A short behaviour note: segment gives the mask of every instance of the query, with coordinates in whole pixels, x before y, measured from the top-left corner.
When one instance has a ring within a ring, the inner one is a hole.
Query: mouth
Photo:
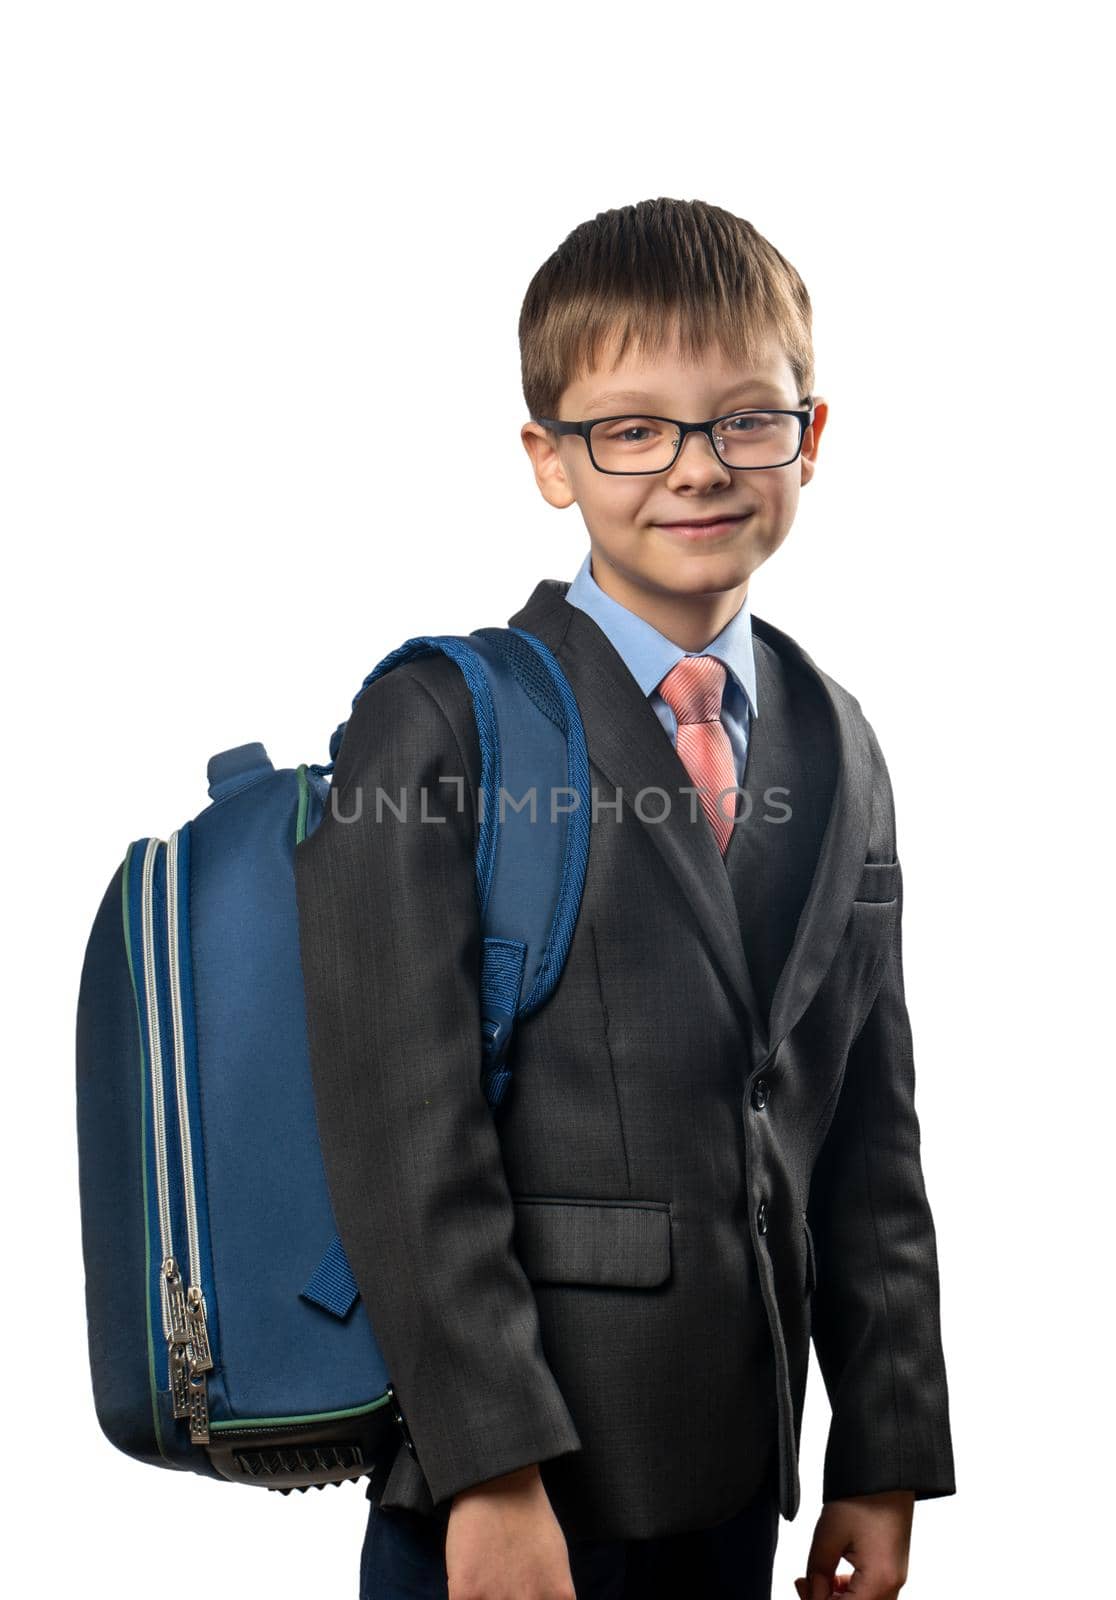
[[[737,530],[753,513],[749,512],[735,515],[726,515],[673,522],[663,522],[655,525],[661,530],[685,539],[696,540],[726,535]]]

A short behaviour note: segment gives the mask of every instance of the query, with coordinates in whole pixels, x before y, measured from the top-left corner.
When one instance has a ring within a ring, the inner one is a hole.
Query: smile
[[[665,532],[691,542],[696,542],[725,536],[738,529],[751,513],[703,522],[660,523],[655,525]]]

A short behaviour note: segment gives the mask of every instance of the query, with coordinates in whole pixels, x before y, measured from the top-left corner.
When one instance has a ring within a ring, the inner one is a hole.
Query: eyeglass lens
[[[604,471],[631,472],[662,470],[670,465],[676,452],[679,430],[663,419],[633,416],[597,422],[591,430],[591,447],[595,463]],[[801,431],[798,417],[781,413],[749,411],[723,418],[713,429],[718,452],[727,465],[758,469],[788,464],[798,451]]]

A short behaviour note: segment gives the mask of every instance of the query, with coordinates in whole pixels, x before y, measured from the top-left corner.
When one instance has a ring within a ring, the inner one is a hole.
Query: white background
[[[99,899],[130,839],[167,832],[203,808],[208,755],[259,738],[280,766],[320,759],[365,672],[405,637],[504,623],[542,577],[572,578],[588,543],[577,507],[559,516],[537,494],[522,445],[516,320],[529,277],[572,228],[598,211],[659,195],[710,200],[748,218],[799,267],[814,297],[818,385],[832,412],[793,533],[751,583],[752,610],[788,632],[861,701],[890,762],[905,880],[905,950],[928,1192],[935,1212],[959,1494],[917,1505],[907,1595],[1080,1594],[1105,1582],[1109,1467],[1110,1136],[1108,726],[1112,257],[1103,249],[1110,179],[1100,59],[1085,6],[546,6],[517,9],[236,3],[37,5],[5,9],[0,50],[5,732],[4,1502],[11,1517],[3,1560],[19,1594],[195,1592],[353,1597],[367,1502],[356,1488],[280,1497],[134,1464],[99,1434],[88,1375],[74,1123],[73,1032],[80,959]],[[800,1516],[782,1525],[774,1594],[792,1600],[819,1507],[827,1402],[815,1364],[806,1403]],[[445,454],[445,411],[474,419],[466,445]]]

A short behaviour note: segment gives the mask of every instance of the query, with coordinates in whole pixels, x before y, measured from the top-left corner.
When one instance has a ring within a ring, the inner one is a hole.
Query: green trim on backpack
[[[296,774],[298,782],[298,804],[295,841],[296,845],[305,839],[309,805],[309,785],[307,775],[307,764],[302,762],[296,770]]]
[[[274,1426],[292,1426],[365,1415],[377,1410],[389,1402],[390,1396],[386,1394],[373,1402],[354,1407],[325,1412],[274,1417],[241,1419],[237,1418],[210,1422],[210,1431],[227,1430],[231,1431]]]

